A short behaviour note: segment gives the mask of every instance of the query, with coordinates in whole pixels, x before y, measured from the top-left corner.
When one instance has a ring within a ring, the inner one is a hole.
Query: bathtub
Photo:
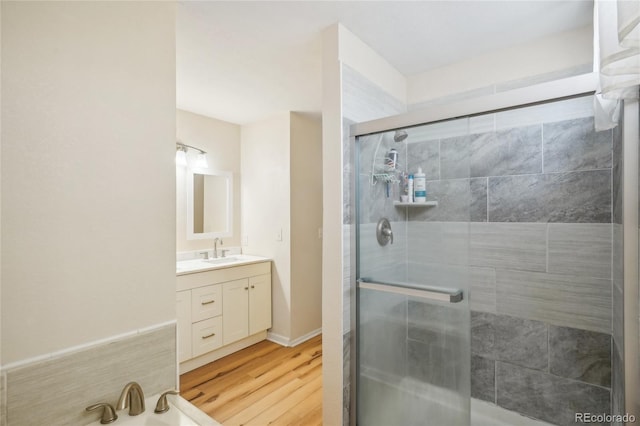
[[[129,416],[126,410],[117,411],[118,419],[111,425],[118,426],[221,426],[220,424],[208,416],[203,412],[181,397],[170,395],[167,397],[170,408],[167,412],[160,414],[154,413],[154,409],[160,395],[155,395],[145,399],[145,412],[136,416]],[[101,426],[99,419],[86,426]]]

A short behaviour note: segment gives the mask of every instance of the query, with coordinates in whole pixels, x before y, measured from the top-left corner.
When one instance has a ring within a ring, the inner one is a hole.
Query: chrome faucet
[[[116,406],[116,410],[122,410],[128,407],[130,416],[135,416],[145,412],[145,404],[143,391],[139,384],[135,382],[130,382],[124,387]]]

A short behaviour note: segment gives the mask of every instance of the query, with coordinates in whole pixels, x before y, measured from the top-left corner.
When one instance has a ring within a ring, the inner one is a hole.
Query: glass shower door
[[[356,249],[357,271],[356,325],[357,424],[364,426],[381,425],[468,426],[470,422],[470,333],[468,295],[469,270],[468,266],[471,184],[468,158],[464,157],[468,146],[468,119],[358,137],[356,141],[356,167],[358,171],[356,189]],[[414,179],[420,168],[425,175],[427,202],[413,203],[405,199],[410,173],[414,177],[413,187],[421,185]]]

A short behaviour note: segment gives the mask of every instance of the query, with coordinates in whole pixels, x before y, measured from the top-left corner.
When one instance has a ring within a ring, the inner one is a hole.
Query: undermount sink
[[[204,260],[202,261],[212,264],[219,264],[233,262],[239,259],[235,256],[226,256],[228,257],[223,257],[210,259]]]

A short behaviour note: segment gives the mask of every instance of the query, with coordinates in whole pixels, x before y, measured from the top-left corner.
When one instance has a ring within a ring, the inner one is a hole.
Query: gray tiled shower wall
[[[472,380],[471,396],[498,404],[505,408],[558,425],[574,424],[575,412],[609,413],[620,412],[621,342],[619,338],[621,311],[611,308],[621,302],[619,265],[611,259],[619,253],[621,238],[619,226],[611,223],[619,216],[620,156],[618,131],[594,132],[592,116],[559,121],[544,122],[462,136],[414,140],[406,146],[410,171],[421,166],[427,175],[427,198],[440,202],[436,208],[408,209],[408,280],[420,279],[444,286],[459,286],[461,273],[467,270],[470,277]],[[420,358],[427,359],[430,353],[424,352]]]

